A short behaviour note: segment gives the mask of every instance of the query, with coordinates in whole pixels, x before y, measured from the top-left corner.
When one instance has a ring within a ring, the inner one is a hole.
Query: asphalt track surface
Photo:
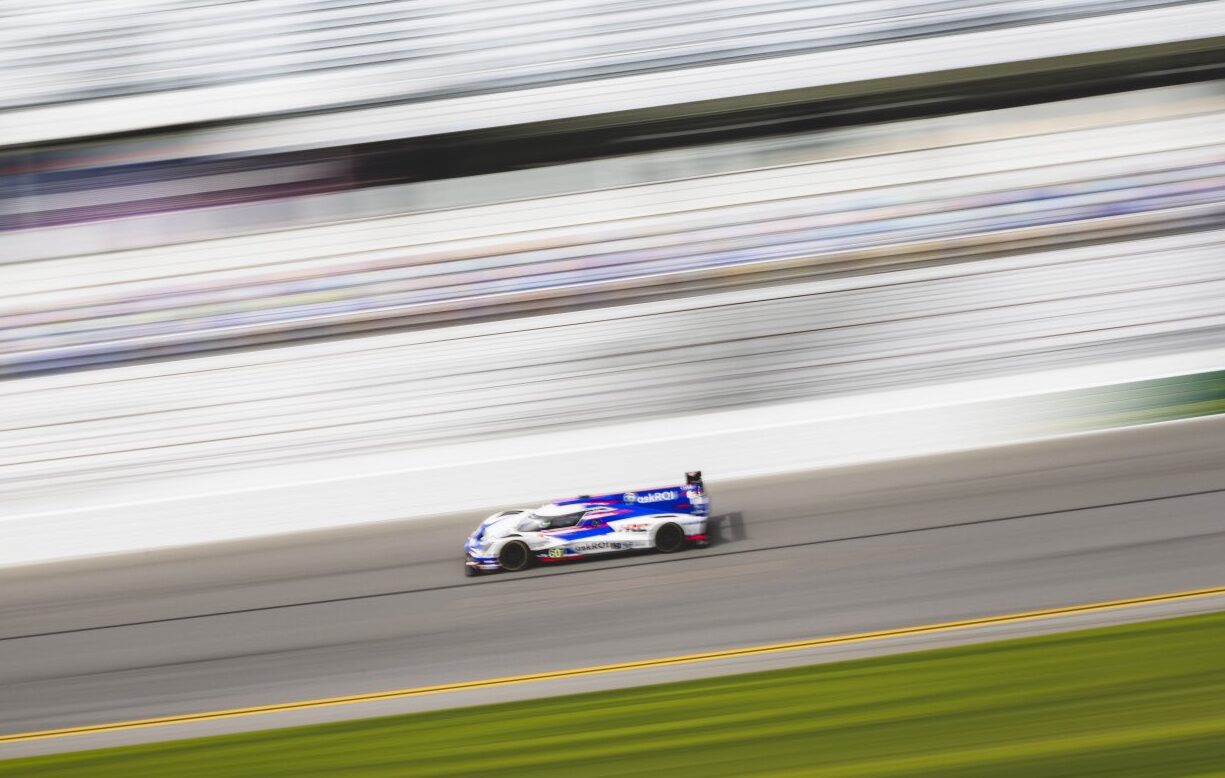
[[[1225,419],[1204,419],[909,461],[732,481],[711,477],[718,541],[712,548],[671,555],[641,555],[465,580],[458,557],[463,537],[480,516],[441,516],[312,535],[0,572],[0,735],[589,666],[1211,587],[1225,585]],[[126,742],[63,738],[40,741],[37,750],[0,747],[0,757]],[[616,674],[552,689],[552,693],[687,676],[679,671],[630,680]],[[388,712],[355,706],[319,709],[313,720]],[[1120,613],[1119,618],[1151,618],[1170,613],[1152,608]],[[531,695],[524,686],[505,687],[496,700]],[[239,729],[275,725],[255,716],[239,719]],[[1051,628],[1023,622],[1007,634],[1024,634]],[[207,734],[168,727],[162,737]],[[447,695],[436,695],[432,707],[447,705]],[[757,668],[731,665],[714,672]]]

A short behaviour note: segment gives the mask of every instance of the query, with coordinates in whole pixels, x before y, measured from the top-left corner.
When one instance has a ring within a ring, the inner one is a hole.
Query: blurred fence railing
[[[657,184],[86,257],[73,257],[0,266],[0,376],[411,324],[428,324],[793,278],[836,270],[940,259],[1204,225],[1225,213],[1225,124],[1221,112],[1148,122],[706,177]]]
[[[421,152],[408,148],[363,150],[348,148],[217,158],[179,137],[110,139],[82,145],[33,149],[0,156],[0,263],[178,243],[372,217],[457,208],[744,171],[953,146],[1225,111],[1225,81],[1207,81],[984,111],[705,144],[518,169],[511,158],[505,171],[449,176],[444,165],[433,180],[417,164]],[[490,147],[450,149],[454,156],[490,156]],[[585,153],[602,153],[608,147],[594,144]],[[398,175],[414,183],[398,183]]]
[[[11,502],[61,489],[97,489],[135,479],[297,464],[313,460],[426,447],[626,420],[671,424],[696,411],[908,387],[1224,347],[1225,341],[1225,232],[1217,230],[1031,253],[1008,257],[690,297],[534,319],[523,319],[147,364],[0,383],[0,494]]]
[[[351,170],[343,153],[314,153],[233,158],[175,159],[123,164],[120,151],[104,146],[89,156],[76,149],[31,154],[27,159],[10,159],[0,164],[0,231],[46,228],[52,226],[236,204],[297,197],[349,188],[352,184]],[[95,168],[81,164],[91,156],[99,163]],[[54,163],[55,158],[71,160],[62,166]]]
[[[594,2],[579,0],[450,2],[446,0],[333,1],[277,0],[235,4],[190,0],[94,0],[88,3],[15,1],[7,3],[0,18],[0,108],[180,89],[338,69],[369,69],[373,78],[395,76],[403,100],[516,88],[553,82],[605,78],[615,75],[833,48],[1179,4],[1168,0],[1080,0],[1055,4],[1045,0],[889,0],[885,2],[812,2],[808,0],[774,0],[747,5],[727,0],[665,0]]]
[[[285,0],[238,4],[134,2],[34,3],[9,4],[0,29],[0,89],[13,109],[0,113],[0,147],[189,125],[192,138],[222,153],[314,148],[663,108],[682,103],[738,101],[741,106],[771,92],[871,89],[873,84],[940,72],[955,82],[989,67],[1031,72],[1075,66],[1074,57],[1100,63],[1104,52],[1115,61],[1216,49],[1225,30],[1222,0],[1166,3],[1149,0],[980,2],[899,0],[868,3],[805,3],[781,0],[747,6],[722,1],[586,3],[575,0],[318,4]],[[329,35],[346,45],[328,46]]]

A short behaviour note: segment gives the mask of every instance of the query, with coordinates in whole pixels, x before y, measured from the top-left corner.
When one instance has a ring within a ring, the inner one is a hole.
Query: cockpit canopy
[[[583,518],[588,508],[584,505],[557,505],[549,504],[542,507],[522,518],[515,527],[519,532],[532,532],[576,526]]]

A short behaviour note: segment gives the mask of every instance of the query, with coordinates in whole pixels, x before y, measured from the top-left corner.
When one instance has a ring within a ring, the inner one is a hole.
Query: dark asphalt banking
[[[460,559],[463,538],[481,515],[439,516],[337,531],[220,546],[0,571],[0,734],[469,680],[951,620],[1225,584],[1225,419],[1204,419],[924,459],[731,481],[709,473],[718,541],[712,548],[666,556],[644,555],[466,580]],[[611,674],[600,683],[617,686],[623,679]],[[241,720],[259,728],[260,716]],[[677,463],[678,472],[701,464]]]

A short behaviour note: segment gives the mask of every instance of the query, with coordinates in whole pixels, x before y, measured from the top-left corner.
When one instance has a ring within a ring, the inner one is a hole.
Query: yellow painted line
[[[644,669],[856,643],[1072,615],[1173,601],[1180,601],[1225,595],[1225,586],[1140,597],[884,630],[824,637],[619,663],[445,684],[242,708],[238,708],[58,729],[0,735],[0,743],[6,743],[110,732],[143,728],[395,699],[441,693]]]

